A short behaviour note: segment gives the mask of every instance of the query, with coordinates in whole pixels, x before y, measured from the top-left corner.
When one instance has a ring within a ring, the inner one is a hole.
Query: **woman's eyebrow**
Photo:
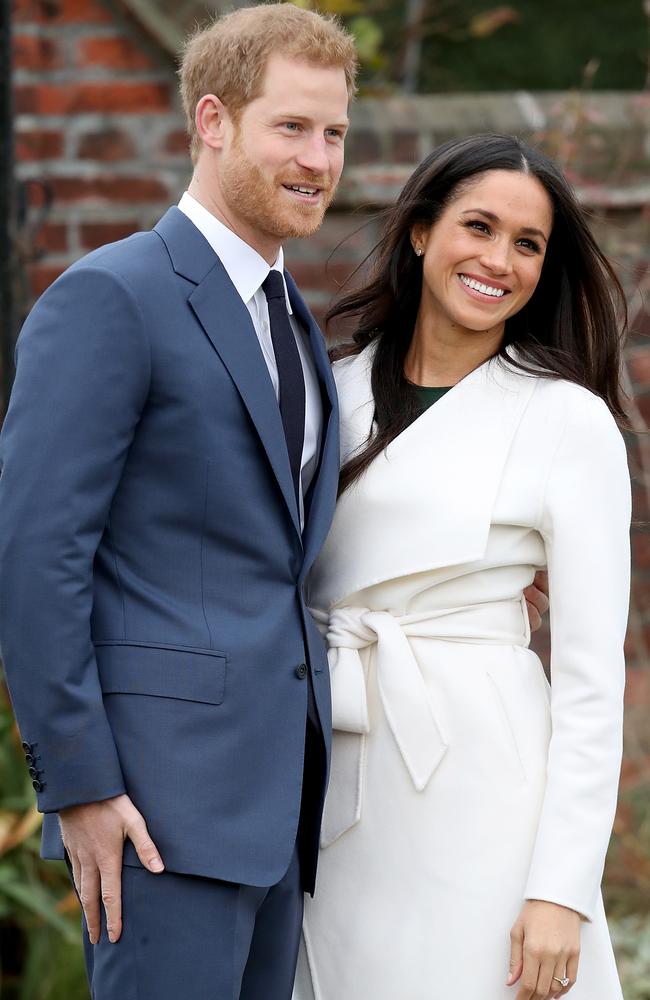
[[[481,214],[491,221],[496,223],[501,221],[498,215],[490,211],[478,207],[463,211],[461,215],[472,214]],[[527,235],[535,235],[542,238],[544,242],[548,242],[548,238],[544,232],[534,227],[522,227],[520,232]]]

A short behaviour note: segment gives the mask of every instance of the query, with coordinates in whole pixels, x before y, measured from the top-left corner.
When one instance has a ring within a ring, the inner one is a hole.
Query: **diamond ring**
[[[559,982],[563,988],[567,987],[570,983],[570,979],[567,977],[559,978],[554,976],[552,980]]]

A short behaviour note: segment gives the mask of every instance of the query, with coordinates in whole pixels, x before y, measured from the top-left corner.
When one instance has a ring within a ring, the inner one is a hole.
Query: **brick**
[[[141,226],[134,220],[126,220],[121,222],[101,223],[91,223],[80,225],[80,241],[84,250],[91,250],[108,243],[114,242],[122,239],[137,231]]]
[[[32,293],[34,297],[40,296],[53,281],[66,269],[66,265],[37,264],[33,264],[28,267],[28,277]]]
[[[647,427],[650,427],[650,392],[635,393],[635,401],[637,408]]]
[[[330,262],[326,264],[320,263],[301,262],[297,260],[291,265],[291,272],[298,285],[306,289],[321,289],[329,292],[337,290],[349,277],[353,269],[349,264],[345,264]]]
[[[628,669],[626,679],[625,702],[628,707],[637,706],[641,705],[650,706],[650,670],[646,669]]]
[[[45,251],[49,253],[65,253],[69,250],[68,237],[68,228],[66,224],[60,223],[46,223],[39,228],[35,234],[35,246],[38,251]]]
[[[627,361],[631,377],[635,384],[650,389],[650,347],[646,348],[637,349],[627,357]]]
[[[398,163],[418,163],[420,158],[419,151],[419,133],[412,131],[400,131],[393,133],[391,140],[391,157],[393,162]]]
[[[377,132],[367,129],[355,130],[351,135],[346,148],[346,161],[351,165],[360,165],[380,162],[382,152],[380,138]]]
[[[119,129],[108,129],[100,132],[86,133],[80,136],[77,153],[78,158],[97,160],[105,162],[113,162],[126,159],[133,159],[136,155],[135,144],[129,134]]]
[[[163,152],[176,155],[189,155],[189,139],[185,130],[174,130],[167,135],[163,145]]]
[[[103,67],[108,69],[129,71],[150,69],[154,67],[154,63],[146,52],[136,46],[130,39],[116,35],[112,37],[81,38],[77,48],[77,63],[81,68],[96,67]]]
[[[109,10],[98,0],[13,0],[12,7],[14,22],[21,23],[54,24],[77,23],[108,23],[113,19]]]
[[[17,112],[27,114],[67,114],[100,112],[145,113],[171,109],[170,87],[169,83],[138,83],[110,81],[105,83],[87,83],[76,85],[20,85],[15,88],[15,102]]]
[[[64,144],[64,137],[62,132],[51,130],[46,131],[18,132],[15,137],[15,145],[16,159],[21,162],[60,158],[63,154]]]
[[[166,186],[155,178],[145,177],[100,176],[92,179],[68,177],[62,178],[50,178],[50,184],[55,200],[66,202],[74,202],[90,200],[98,201],[122,201],[132,203],[151,201],[168,201],[169,192]]]
[[[650,533],[638,531],[633,531],[632,536],[632,546],[633,560],[634,564],[637,569],[646,569],[650,568]]]
[[[65,61],[62,53],[55,40],[18,34],[13,37],[12,48],[14,69],[18,70],[43,71],[48,71],[63,67]]]
[[[634,787],[639,784],[640,781],[644,781],[646,774],[650,773],[650,759],[644,756],[637,758],[633,758],[626,756],[622,762],[620,783],[622,789]]]

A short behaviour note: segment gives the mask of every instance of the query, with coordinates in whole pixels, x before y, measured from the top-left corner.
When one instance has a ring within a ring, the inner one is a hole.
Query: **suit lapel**
[[[171,208],[155,228],[166,244],[175,271],[195,284],[188,297],[188,302],[237,388],[263,446],[299,536],[300,524],[285,439],[278,404],[250,315],[217,256],[199,231],[179,209]]]
[[[301,576],[304,578],[321,548],[330,525],[334,509],[338,484],[339,461],[338,404],[335,384],[323,335],[299,293],[291,275],[285,272],[292,308],[300,322],[308,332],[310,347],[321,387],[321,397],[323,405],[323,426],[320,458],[312,486],[310,503],[306,515],[304,538],[304,558]]]

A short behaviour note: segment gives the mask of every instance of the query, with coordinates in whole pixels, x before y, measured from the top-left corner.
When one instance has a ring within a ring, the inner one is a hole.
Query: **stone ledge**
[[[443,95],[390,96],[383,98],[359,98],[351,107],[352,132],[366,128],[378,132],[428,129],[454,135],[462,135],[480,131],[511,131],[528,133],[560,124],[559,117],[579,110],[601,128],[650,128],[650,92],[577,91],[466,93]]]

